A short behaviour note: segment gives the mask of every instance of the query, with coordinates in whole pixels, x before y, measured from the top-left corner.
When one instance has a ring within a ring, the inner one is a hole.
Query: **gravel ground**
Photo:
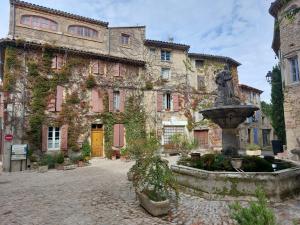
[[[130,182],[127,181],[126,173],[131,166],[132,162],[126,163],[119,160],[113,161],[101,159],[94,159],[91,166],[67,171],[50,170],[46,173],[29,172],[3,173],[0,176],[0,225],[58,225],[109,225],[162,224],[212,225],[229,225],[234,223],[228,216],[228,201],[211,201],[182,194],[178,204],[173,203],[169,215],[162,218],[155,218],[151,216],[139,206]],[[279,204],[273,204],[279,218],[279,225],[293,225],[292,220],[296,221],[300,216],[300,200],[295,199]]]

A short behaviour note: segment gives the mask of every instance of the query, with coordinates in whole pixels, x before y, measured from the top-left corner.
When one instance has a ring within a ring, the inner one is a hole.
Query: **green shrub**
[[[87,78],[86,82],[86,86],[89,90],[90,89],[96,86],[96,81],[93,75],[89,75]]]
[[[271,163],[264,159],[256,156],[245,156],[243,159],[243,161],[241,169],[246,172],[273,172],[272,163]]]
[[[253,144],[248,144],[246,147],[247,150],[261,150],[261,147],[259,145]]]
[[[46,155],[43,155],[39,163],[39,165],[44,166],[48,165],[48,168],[54,168],[55,166],[55,159],[52,155],[48,154],[44,154]]]
[[[128,149],[126,147],[122,147],[124,148],[121,148],[120,152],[121,156],[127,156],[128,154]]]
[[[54,158],[55,158],[55,162],[58,164],[63,164],[64,162],[64,156],[62,152],[61,152],[57,154],[56,154]]]
[[[256,196],[258,200],[256,201],[251,202],[249,206],[244,208],[237,202],[231,205],[230,204],[231,216],[236,221],[238,225],[275,225],[276,223],[276,219],[274,213],[271,209],[267,207],[267,201],[264,193],[261,189],[257,189],[256,192]]]
[[[88,141],[86,139],[83,143],[82,148],[82,155],[85,159],[85,157],[89,157],[91,153],[91,147]]]
[[[84,161],[84,156],[83,158],[82,154],[78,154],[80,155],[74,155],[70,157],[70,159],[72,162],[72,163],[76,164],[80,161]]]

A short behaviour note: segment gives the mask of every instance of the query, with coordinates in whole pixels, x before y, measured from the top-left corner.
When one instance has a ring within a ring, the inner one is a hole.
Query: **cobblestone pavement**
[[[4,173],[0,176],[0,225],[7,225],[97,225],[109,225],[162,224],[212,225],[229,225],[234,224],[228,215],[228,201],[211,201],[182,194],[178,204],[172,203],[172,208],[168,216],[161,218],[155,218],[146,213],[138,204],[130,183],[127,181],[126,174],[132,163],[128,163],[119,161],[99,160],[94,160],[92,166],[66,171],[62,171],[52,170],[45,173],[30,172]],[[278,215],[280,225],[293,225],[292,220],[300,219],[300,199],[273,205]]]

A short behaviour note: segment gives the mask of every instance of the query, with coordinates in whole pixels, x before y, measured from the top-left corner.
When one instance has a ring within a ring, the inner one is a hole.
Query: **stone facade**
[[[274,138],[274,131],[271,125],[269,118],[260,110],[255,112],[253,117],[247,118],[245,122],[239,126],[239,130],[240,148],[245,150],[248,144],[254,144],[258,145],[262,148],[265,149],[271,146],[271,142]],[[261,109],[260,95],[262,91],[252,87],[246,85],[240,84],[240,94],[242,102],[249,105],[254,105]]]
[[[1,61],[7,62],[10,48],[14,49],[18,65],[10,68],[1,68],[1,76],[4,80],[4,91],[1,96],[4,108],[0,110],[3,123],[3,135],[12,133],[14,137],[13,142],[3,141],[2,145],[3,149],[4,169],[8,170],[11,144],[29,143],[27,132],[30,122],[31,105],[30,99],[33,94],[30,85],[30,63],[34,62],[41,68],[40,75],[45,79],[56,84],[45,98],[48,102],[44,112],[46,117],[44,124],[40,125],[42,139],[40,150],[51,153],[53,149],[65,152],[79,148],[84,140],[89,140],[93,146],[93,131],[104,131],[101,156],[105,156],[105,151],[108,146],[115,150],[119,150],[126,145],[126,127],[123,123],[124,110],[129,97],[137,94],[142,96],[141,103],[144,107],[147,115],[146,127],[147,131],[155,132],[160,139],[165,151],[172,150],[170,143],[170,136],[176,133],[181,133],[186,135],[191,139],[195,138],[200,144],[200,149],[221,149],[221,129],[216,125],[203,119],[198,112],[202,109],[212,106],[216,95],[215,74],[226,65],[230,66],[234,81],[234,86],[238,86],[238,77],[237,68],[240,64],[231,58],[204,54],[189,53],[189,45],[145,39],[145,26],[125,27],[109,27],[107,23],[39,6],[16,0],[11,0],[11,8],[9,34],[8,38],[1,40]],[[105,112],[113,113],[115,119],[105,124]],[[51,68],[44,68],[47,54],[51,55]],[[92,77],[95,81],[94,87],[88,87],[86,81]],[[15,82],[9,89],[6,84],[11,82],[11,78],[15,78]],[[68,74],[67,81],[63,81],[62,77]],[[65,115],[69,113],[73,115],[72,119]],[[116,104],[120,109],[114,111]],[[108,131],[111,138],[107,140]],[[68,108],[72,103],[74,108]],[[10,77],[5,74],[14,74]],[[18,168],[17,164],[12,166]],[[58,76],[56,80],[52,78]]]
[[[299,97],[300,93],[300,85],[299,74],[300,66],[299,62],[300,56],[300,15],[299,11],[300,5],[300,0],[292,0],[290,1],[278,0],[271,4],[269,12],[275,19],[275,28],[273,42],[272,46],[280,61],[284,94],[284,108],[287,143],[287,150],[290,151],[296,148],[300,148],[300,101]]]

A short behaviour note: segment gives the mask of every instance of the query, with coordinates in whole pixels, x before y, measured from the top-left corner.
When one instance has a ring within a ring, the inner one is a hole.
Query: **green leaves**
[[[237,221],[238,225],[276,225],[276,219],[274,213],[271,209],[267,207],[267,200],[264,193],[262,189],[258,188],[256,192],[257,201],[254,201],[250,202],[249,207],[243,207],[237,202],[229,206],[231,211],[231,217],[235,220]]]

